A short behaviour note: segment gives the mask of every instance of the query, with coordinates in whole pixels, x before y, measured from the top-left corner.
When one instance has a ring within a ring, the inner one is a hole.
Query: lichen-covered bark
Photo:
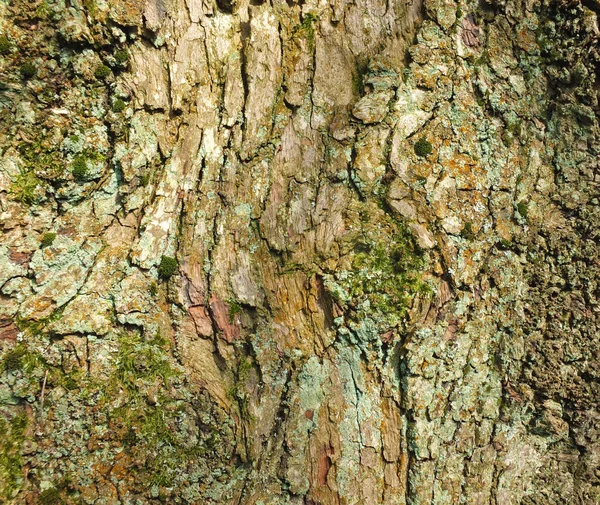
[[[598,2],[434,0],[295,2],[247,0],[111,0],[0,2],[0,352],[0,430],[0,503],[423,504],[600,504],[599,338],[597,334],[598,212]]]

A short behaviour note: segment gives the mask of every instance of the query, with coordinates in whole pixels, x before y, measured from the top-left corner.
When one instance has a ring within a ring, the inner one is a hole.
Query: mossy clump
[[[51,246],[54,241],[56,238],[57,234],[54,232],[49,232],[44,234],[41,240],[41,247],[43,248]]]
[[[26,348],[20,345],[14,348],[7,353],[4,357],[2,361],[2,368],[6,371],[14,371],[22,369],[23,365],[23,358],[26,356],[27,352]]]
[[[38,500],[39,505],[59,505],[63,503],[63,499],[62,499],[59,491],[55,488],[49,488],[44,491],[39,495]]]
[[[113,112],[118,113],[119,113],[125,110],[127,106],[126,102],[121,99],[118,99],[114,101],[112,108]]]
[[[472,240],[475,236],[471,222],[467,222],[464,226],[460,233],[461,237],[468,240]]]
[[[29,61],[30,62],[25,62],[20,68],[20,73],[22,77],[22,78],[27,80],[32,78],[37,74],[37,70],[36,66],[33,62]]]
[[[519,214],[523,219],[527,219],[528,213],[528,207],[526,203],[524,202],[519,202],[517,205],[517,211]]]
[[[369,319],[376,322],[383,331],[395,326],[404,320],[412,299],[418,294],[429,294],[429,287],[422,279],[420,274],[425,264],[425,257],[409,231],[400,224],[394,229],[390,226],[386,232],[378,227],[368,228],[355,244],[352,261],[349,269],[336,271],[333,275],[324,277],[326,288],[342,309],[348,309],[346,315],[351,319],[358,321]]]
[[[89,173],[89,170],[86,157],[82,155],[78,155],[73,161],[72,168],[72,173],[74,178],[78,180],[82,180],[86,178]]]
[[[228,300],[229,312],[229,319],[232,324],[235,322],[237,316],[242,312],[242,308],[240,304],[234,299],[230,299]]]
[[[158,267],[158,274],[159,278],[164,279],[169,279],[176,271],[178,267],[178,263],[176,259],[172,257],[166,256],[163,255],[161,259],[160,263]]]
[[[38,187],[42,185],[42,181],[37,177],[33,171],[26,171],[17,176],[11,185],[10,193],[14,195],[15,199],[25,204],[29,205],[34,204],[38,196],[37,192]]]
[[[127,62],[129,58],[129,54],[127,50],[125,49],[120,49],[115,52],[114,55],[115,60],[119,65],[123,65]]]
[[[158,286],[156,282],[152,282],[154,283],[151,283],[149,288],[149,292],[152,297],[156,297],[158,293]]]
[[[433,152],[433,148],[431,143],[425,137],[421,137],[414,145],[414,151],[417,156],[422,157],[427,157]]]
[[[10,503],[21,486],[23,481],[22,460],[20,451],[28,421],[26,414],[18,414],[9,421],[7,417],[3,415],[6,412],[0,412],[0,431],[3,435],[0,438],[0,503]]]
[[[95,78],[98,80],[103,80],[107,78],[107,77],[111,75],[111,69],[107,66],[103,64],[100,64],[96,69],[94,73]]]
[[[7,36],[5,35],[0,35],[0,54],[7,54],[9,53],[11,48],[11,44]]]
[[[150,173],[146,172],[147,173],[142,174],[139,179],[140,183],[140,186],[145,187],[147,186],[150,181]]]

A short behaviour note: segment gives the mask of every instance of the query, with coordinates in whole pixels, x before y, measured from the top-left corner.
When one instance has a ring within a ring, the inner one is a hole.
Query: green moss
[[[113,112],[118,113],[119,113],[125,110],[127,106],[126,102],[120,99],[118,99],[114,101],[112,108]]]
[[[83,0],[83,3],[82,1],[84,7],[92,17],[96,16],[98,12],[98,8],[95,0]]]
[[[37,199],[36,194],[38,187],[42,186],[42,181],[37,177],[33,171],[24,171],[17,176],[11,185],[10,192],[14,198],[22,203],[29,205],[33,204]]]
[[[49,232],[44,234],[42,238],[40,243],[41,247],[49,247],[54,241],[57,235],[55,232]]]
[[[517,203],[517,211],[519,214],[523,219],[527,219],[528,213],[528,207],[526,203],[524,202],[521,202]]]
[[[0,432],[2,435],[0,438],[0,502],[5,503],[9,502],[20,488],[23,480],[22,463],[20,452],[21,445],[24,440],[24,434],[28,421],[26,414],[18,414],[8,421],[8,417],[0,416]]]
[[[156,297],[156,296],[158,293],[158,286],[156,282],[152,282],[149,288],[149,292],[152,297]]]
[[[29,61],[30,62],[25,62],[20,68],[20,73],[22,77],[22,78],[27,80],[33,78],[37,73],[37,68],[35,64],[33,62]]]
[[[111,69],[107,66],[103,64],[100,64],[96,69],[94,73],[95,78],[99,80],[103,80],[107,78],[107,77],[111,75]]]
[[[121,50],[117,50],[114,54],[114,57],[118,65],[123,65],[127,62],[129,58],[129,54],[127,50],[125,49],[119,49]]]
[[[414,145],[414,151],[417,156],[422,157],[426,157],[430,155],[433,151],[432,145],[425,137],[421,137]]]
[[[472,222],[466,222],[460,234],[461,236],[462,237],[468,240],[472,240],[475,236],[472,226]]]
[[[318,20],[317,16],[313,13],[308,12],[304,17],[301,25],[301,29],[304,33],[306,37],[310,51],[312,51],[314,47],[315,43],[315,25]]]
[[[14,371],[22,369],[23,365],[23,359],[26,355],[28,351],[23,345],[17,345],[5,355],[2,361],[2,368],[6,371]]]
[[[230,298],[228,301],[229,313],[229,317],[230,323],[234,323],[236,316],[242,313],[242,308],[240,304],[234,299]]]
[[[145,187],[147,186],[150,181],[150,173],[146,172],[140,176],[140,186]]]
[[[354,70],[352,74],[352,89],[354,94],[359,96],[363,94],[364,88],[364,78],[368,70],[368,62],[364,61],[358,63]]]
[[[236,378],[234,384],[225,392],[231,402],[238,405],[240,414],[243,419],[250,421],[255,419],[249,410],[249,399],[244,385],[250,374],[253,367],[251,358],[246,356],[242,356],[239,362],[236,374]]]
[[[173,482],[190,460],[200,457],[205,449],[201,446],[189,446],[189,432],[178,429],[186,410],[180,402],[169,396],[174,384],[179,383],[182,379],[179,371],[172,367],[169,353],[162,347],[167,343],[159,336],[150,341],[146,340],[137,332],[127,332],[120,335],[116,365],[107,382],[98,386],[103,391],[98,404],[105,406],[111,430],[117,433],[119,439],[133,459],[137,459],[145,462],[143,467],[139,472],[139,479],[151,485],[166,485]],[[128,395],[126,404],[117,408],[112,407],[115,395]],[[156,396],[151,401],[148,390],[154,390]]]
[[[86,178],[89,172],[89,170],[87,162],[87,158],[83,155],[79,155],[74,158],[72,165],[72,173],[74,178],[78,180],[82,180]]]
[[[44,491],[39,495],[38,500],[38,505],[60,505],[64,503],[60,493],[56,488],[49,488]]]
[[[0,35],[0,54],[8,54],[10,51],[12,45],[11,44],[7,36],[5,35]]]
[[[372,219],[365,226],[367,230],[356,244],[350,269],[336,272],[331,276],[325,276],[325,285],[332,296],[342,307],[347,309],[346,315],[358,321],[369,319],[375,321],[382,329],[392,327],[403,321],[414,296],[419,293],[428,293],[429,288],[421,279],[420,273],[425,263],[422,251],[418,247],[409,231],[401,226],[397,226],[393,235],[387,235],[383,221],[380,227],[371,225]]]
[[[160,263],[158,267],[158,274],[159,278],[164,279],[168,279],[175,273],[178,268],[178,263],[176,259],[172,257],[162,255]]]

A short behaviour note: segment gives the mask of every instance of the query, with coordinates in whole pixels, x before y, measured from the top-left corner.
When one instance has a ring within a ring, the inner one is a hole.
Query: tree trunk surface
[[[598,1],[470,0],[1,0],[0,17],[0,504],[426,505],[600,504],[600,285],[600,182]]]

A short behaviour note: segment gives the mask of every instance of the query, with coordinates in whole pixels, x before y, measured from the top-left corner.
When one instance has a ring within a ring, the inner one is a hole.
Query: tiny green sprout
[[[114,57],[116,61],[119,65],[123,65],[124,64],[128,61],[129,57],[129,52],[125,49],[120,49],[115,52]]]
[[[414,145],[414,150],[415,154],[420,157],[426,157],[433,152],[432,144],[428,141],[427,141],[425,137],[421,137]]]
[[[118,113],[119,113],[125,110],[127,106],[126,101],[125,103],[122,99],[118,99],[114,101],[112,108],[113,112]]]
[[[156,282],[152,282],[154,283],[151,283],[149,288],[149,292],[152,297],[156,297],[156,296],[158,293],[158,286]]]
[[[55,239],[57,235],[55,232],[49,232],[44,234],[41,240],[41,247],[43,248],[51,246]]]
[[[158,274],[159,278],[164,279],[168,279],[174,274],[178,267],[178,263],[176,259],[172,257],[166,256],[163,255],[161,259],[160,263],[158,267]]]
[[[30,79],[34,77],[37,73],[37,69],[34,63],[30,61],[25,63],[20,67],[20,71],[21,75],[24,79]]]
[[[8,54],[11,48],[11,44],[7,36],[5,35],[0,35],[0,54]]]
[[[96,69],[94,73],[95,78],[99,80],[102,80],[107,78],[111,73],[111,69],[107,66],[103,64],[100,64]]]
[[[74,158],[72,169],[72,173],[75,179],[80,180],[84,179],[88,174],[89,171],[86,156],[80,155]]]

